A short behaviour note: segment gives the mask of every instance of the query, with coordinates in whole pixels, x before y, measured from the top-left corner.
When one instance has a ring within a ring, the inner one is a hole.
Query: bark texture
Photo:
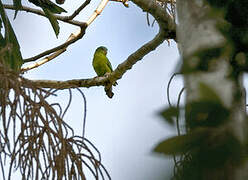
[[[238,78],[230,78],[233,70],[231,63],[230,54],[232,48],[227,45],[229,43],[227,38],[218,30],[217,26],[220,21],[222,21],[221,16],[217,16],[213,15],[212,7],[203,0],[177,0],[177,12],[178,18],[177,37],[180,53],[185,64],[190,68],[194,70],[184,74],[184,82],[186,90],[186,105],[192,102],[199,101],[201,100],[201,88],[198,87],[203,83],[208,87],[212,89],[218,96],[224,107],[230,111],[229,120],[220,126],[214,128],[220,132],[224,133],[230,133],[239,141],[241,145],[244,145],[246,141],[246,131],[247,127],[246,122],[246,112],[245,97],[242,74],[239,75]],[[236,165],[232,160],[226,162],[223,165],[216,168],[203,168],[201,179],[212,180],[218,180],[222,179],[229,180],[243,180],[248,179],[247,163],[245,162],[241,165]],[[222,52],[219,56],[207,57],[207,65],[207,69],[201,70],[196,70],[199,64],[206,60],[200,57],[198,52],[210,52],[207,50],[221,50]],[[208,141],[211,147],[217,140],[212,137],[212,142]],[[194,109],[186,109],[186,114]],[[193,130],[190,127],[188,131]],[[191,121],[190,119],[185,121]]]

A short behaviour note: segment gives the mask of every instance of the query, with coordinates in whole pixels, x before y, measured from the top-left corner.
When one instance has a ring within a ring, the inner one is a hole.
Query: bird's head
[[[108,49],[106,47],[102,46],[98,47],[96,50],[96,52],[100,52],[105,54],[106,56],[107,54]]]

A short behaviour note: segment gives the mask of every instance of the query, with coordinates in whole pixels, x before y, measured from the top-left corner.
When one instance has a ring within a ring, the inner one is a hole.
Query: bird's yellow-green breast
[[[97,48],[94,54],[93,63],[92,61],[93,67],[98,76],[104,76],[106,72],[107,73],[111,73],[113,71],[112,66],[106,55],[107,55],[107,48],[103,46],[101,46]]]

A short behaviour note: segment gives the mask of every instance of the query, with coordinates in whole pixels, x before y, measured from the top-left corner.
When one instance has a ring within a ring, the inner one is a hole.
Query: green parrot
[[[95,52],[92,64],[94,68],[94,69],[98,76],[103,76],[106,74],[104,73],[109,73],[113,72],[112,66],[110,62],[106,56],[107,54],[108,49],[106,47],[102,46],[101,46],[97,48]]]
[[[108,50],[106,47],[102,46],[99,46],[95,51],[93,60],[92,64],[95,71],[98,76],[103,76],[107,73],[109,73],[113,72],[113,69],[111,64],[106,55]],[[112,90],[113,89],[107,89],[105,88],[106,93],[108,96],[108,97],[112,98],[113,95]],[[117,82],[116,82],[112,85],[116,86],[117,84]],[[110,91],[110,92],[107,91],[111,90]]]

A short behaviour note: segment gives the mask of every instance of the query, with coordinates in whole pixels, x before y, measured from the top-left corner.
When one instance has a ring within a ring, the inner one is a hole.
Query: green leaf
[[[2,56],[3,61],[4,59],[5,64],[9,66],[12,70],[19,71],[23,62],[22,55],[21,57],[20,47],[16,37],[13,29],[7,16],[5,12],[1,0],[0,2],[0,14],[4,25],[5,31],[5,37],[1,39],[1,49],[7,47],[6,49],[7,49]]]
[[[56,18],[50,11],[45,8],[43,8],[43,10],[46,15],[46,16],[49,20],[51,24],[56,35],[57,36],[58,36],[60,28],[58,22]]]
[[[22,6],[21,0],[13,0],[13,4],[16,10],[15,9],[14,20],[16,18],[18,11],[19,10],[23,7]]]
[[[205,49],[200,49],[195,52],[191,55],[190,56],[183,59],[183,63],[181,67],[180,73],[185,74],[190,74],[195,72],[204,71],[208,71],[210,66],[211,67],[214,65],[210,65],[216,63],[216,58],[222,56],[220,55],[224,52],[223,51],[224,44],[220,47],[216,47]]]
[[[185,57],[180,64],[180,61],[177,66],[177,70],[179,67],[180,69],[179,73],[184,74],[189,74],[195,72],[197,72],[199,70],[198,67],[201,61],[199,57],[195,56],[193,56],[191,57],[186,59]]]
[[[44,10],[45,9],[50,11],[52,13],[59,14],[63,12],[67,12],[66,10],[59,6],[49,0],[30,0],[28,1],[36,5],[37,6],[41,7]]]
[[[1,28],[3,27],[2,24],[2,20],[0,16],[0,30],[1,32]]]
[[[221,100],[215,91],[216,90],[214,90],[204,83],[200,82],[202,83],[199,83],[199,88],[200,96],[201,100],[209,101],[218,103],[222,104],[222,101]]]
[[[210,132],[210,130],[206,128],[197,128],[197,129],[185,135],[177,136],[170,138],[160,143],[155,147],[154,151],[158,153],[161,153],[167,155],[176,155],[180,154],[185,153],[191,150],[193,151],[195,148],[199,147],[202,142],[202,140],[206,138]]]
[[[200,126],[203,127],[216,127],[221,125],[225,122],[229,120],[230,111],[221,104],[219,103],[208,101],[196,101],[198,102],[193,102],[186,105],[186,118],[187,126],[190,128],[195,128]]]
[[[203,142],[200,150],[197,157],[198,158],[200,162],[204,162],[202,165],[203,167],[214,168],[220,167],[228,161],[230,162],[231,161],[237,165],[241,163],[243,158],[241,156],[243,149],[242,145],[238,139],[236,135],[233,134],[233,132],[227,130],[215,129],[217,130],[213,133],[209,134],[208,137],[207,141]]]
[[[173,118],[177,117],[177,116],[179,113],[179,109],[175,107],[171,107],[167,108],[159,113],[166,121],[167,122],[172,125],[174,124],[174,120]]]

